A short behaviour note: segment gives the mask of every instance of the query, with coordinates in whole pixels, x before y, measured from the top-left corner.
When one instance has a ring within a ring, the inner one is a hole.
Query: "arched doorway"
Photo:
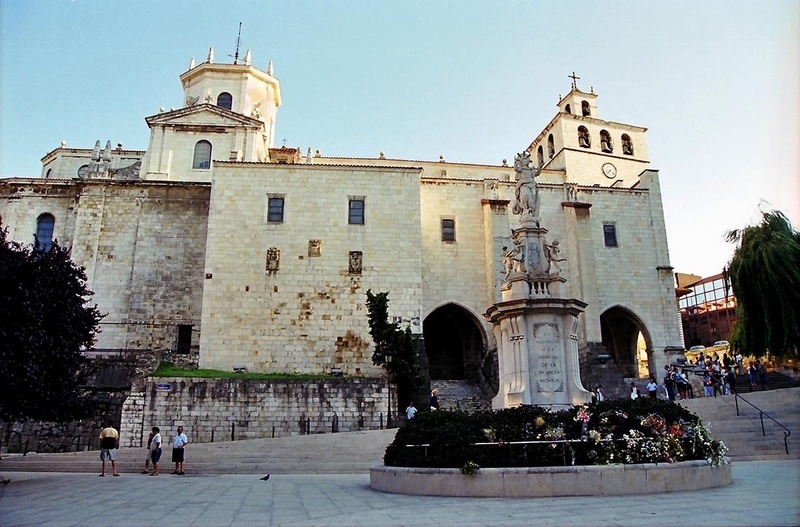
[[[600,317],[602,342],[606,352],[621,371],[625,377],[641,378],[646,377],[656,370],[653,362],[652,341],[648,332],[641,319],[628,309],[620,306],[615,306],[605,311]]]
[[[450,303],[437,308],[427,316],[423,322],[423,332],[430,376],[434,380],[467,380],[477,384],[485,346],[482,328],[469,311],[455,304]]]

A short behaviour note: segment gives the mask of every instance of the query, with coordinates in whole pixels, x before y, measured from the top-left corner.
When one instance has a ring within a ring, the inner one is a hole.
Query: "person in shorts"
[[[100,477],[105,477],[106,462],[107,460],[111,461],[113,476],[119,476],[116,466],[116,450],[119,444],[119,433],[113,426],[113,422],[109,421],[107,427],[102,430],[99,436],[101,449],[100,452],[100,458],[102,462],[102,468]]]
[[[152,429],[153,437],[150,443],[150,448],[151,458],[153,465],[153,471],[150,476],[159,476],[159,463],[162,453],[162,439],[159,427],[153,427]]]
[[[184,475],[184,469],[185,447],[188,442],[188,438],[183,432],[183,427],[178,425],[177,432],[173,439],[172,460],[175,465],[175,469],[171,474]]]
[[[151,443],[155,434],[152,430],[148,437],[146,444],[147,453],[144,468],[141,474],[150,474],[149,467],[152,457]],[[155,430],[155,427],[152,429]]]

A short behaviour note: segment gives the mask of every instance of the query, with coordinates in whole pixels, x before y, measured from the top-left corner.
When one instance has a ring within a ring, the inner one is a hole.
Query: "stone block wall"
[[[122,442],[125,446],[140,447],[151,426],[159,426],[166,436],[174,435],[177,426],[182,425],[191,442],[223,441],[296,435],[378,429],[385,424],[388,401],[388,393],[385,380],[370,378],[310,380],[283,379],[279,380],[175,378],[149,378],[144,392],[131,393],[123,408],[122,423]]]

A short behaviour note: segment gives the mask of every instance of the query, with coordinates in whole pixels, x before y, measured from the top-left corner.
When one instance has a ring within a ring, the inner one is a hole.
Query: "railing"
[[[739,398],[743,401],[759,412],[760,420],[761,424],[762,436],[765,436],[764,418],[765,416],[784,430],[784,439],[785,451],[787,455],[789,454],[788,443],[788,438],[791,434],[790,430],[778,421],[737,393],[734,392],[737,417],[740,416],[739,403]]]

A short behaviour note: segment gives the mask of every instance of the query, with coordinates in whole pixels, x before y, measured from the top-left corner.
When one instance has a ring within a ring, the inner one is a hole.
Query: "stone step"
[[[433,380],[431,383],[431,389],[437,389],[440,403],[440,408],[445,409],[464,410],[462,411],[473,412],[487,410],[491,409],[491,401],[478,386],[467,381],[463,380]]]

